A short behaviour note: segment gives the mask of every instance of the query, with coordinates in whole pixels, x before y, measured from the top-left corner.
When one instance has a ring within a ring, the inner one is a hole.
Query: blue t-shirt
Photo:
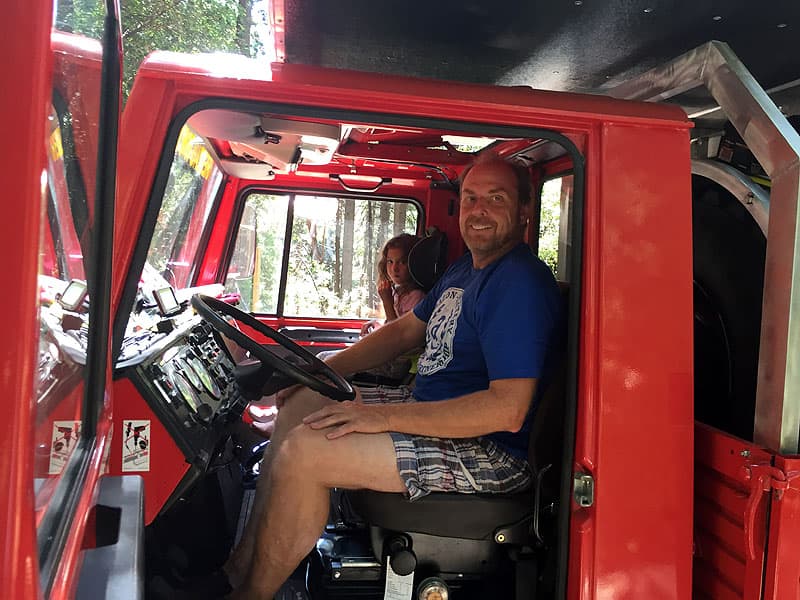
[[[450,267],[422,302],[415,307],[414,314],[426,324],[426,347],[419,360],[414,396],[421,401],[433,401],[454,398],[488,388],[491,380],[514,378],[539,378],[536,397],[540,395],[561,343],[562,305],[559,289],[551,271],[525,244],[521,243],[495,262],[482,269],[473,268],[471,254],[467,253]],[[517,457],[527,458],[530,419],[537,400],[535,397],[523,427],[518,433],[499,432],[486,435]]]

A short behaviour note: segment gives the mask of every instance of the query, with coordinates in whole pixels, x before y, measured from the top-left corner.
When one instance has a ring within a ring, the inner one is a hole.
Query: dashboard
[[[239,418],[246,404],[234,379],[234,363],[218,342],[211,327],[201,317],[194,315],[181,321],[169,332],[144,331],[143,335],[126,337],[115,372],[115,378],[128,377],[173,438],[190,463],[200,466],[206,463],[229,423]]]

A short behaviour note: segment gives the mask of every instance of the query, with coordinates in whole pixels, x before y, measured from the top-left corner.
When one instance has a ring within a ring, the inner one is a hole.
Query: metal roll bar
[[[797,454],[800,450],[800,265],[800,214],[798,210],[800,187],[800,136],[726,43],[712,40],[666,64],[653,69],[608,91],[612,97],[650,101],[666,100],[701,85],[708,90],[771,179],[772,190],[768,207],[767,245],[762,310],[754,438],[755,443],[784,454]]]

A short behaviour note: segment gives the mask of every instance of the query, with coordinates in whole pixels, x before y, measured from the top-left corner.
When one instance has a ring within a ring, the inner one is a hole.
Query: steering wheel
[[[237,343],[263,364],[279,371],[291,379],[337,401],[355,399],[355,392],[349,382],[315,355],[281,333],[259,321],[251,315],[227,303],[215,298],[195,293],[191,299],[191,304],[200,315],[214,328]],[[248,326],[271,339],[304,362],[298,365],[270,351],[267,346],[261,344],[226,321],[222,314]],[[329,378],[330,382],[319,376],[320,372]]]

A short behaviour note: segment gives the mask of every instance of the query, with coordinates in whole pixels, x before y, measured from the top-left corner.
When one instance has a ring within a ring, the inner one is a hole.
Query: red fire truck
[[[364,322],[378,315],[374,284],[377,247],[403,230],[424,236],[417,275],[425,285],[465,249],[458,230],[457,176],[476,154],[487,149],[528,164],[538,210],[526,237],[563,283],[569,322],[564,380],[552,386],[532,428],[534,489],[514,497],[391,499],[381,507],[345,490],[333,494],[330,524],[286,587],[292,598],[385,598],[388,567],[401,551],[410,556],[414,598],[711,598],[780,599],[798,596],[800,521],[795,298],[799,136],[724,44],[712,43],[613,91],[616,98],[442,82],[282,64],[267,68],[242,57],[154,53],[142,65],[120,118],[118,22],[111,9],[102,42],[52,30],[52,4],[38,1],[6,7],[0,46],[7,57],[1,75],[8,199],[1,253],[10,286],[1,303],[9,328],[0,352],[7,424],[0,455],[0,476],[9,489],[2,499],[2,594],[10,598],[175,598],[186,581],[224,561],[250,511],[263,443],[241,420],[247,402],[298,378],[292,357],[352,344]],[[652,102],[690,84],[706,84],[732,123],[727,133],[691,140],[691,122],[678,107]],[[258,325],[246,333],[268,354],[259,368],[238,364],[218,333],[215,296],[256,317]]]

